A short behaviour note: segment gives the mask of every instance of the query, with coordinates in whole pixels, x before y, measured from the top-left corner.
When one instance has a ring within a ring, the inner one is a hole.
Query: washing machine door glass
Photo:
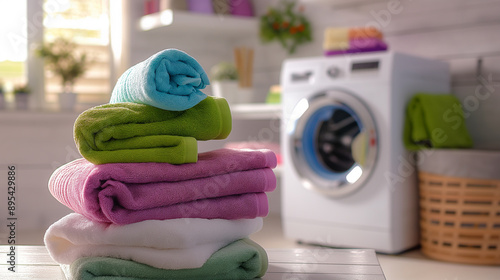
[[[368,109],[359,99],[348,93],[337,90],[331,90],[300,100],[293,110],[289,124],[287,128],[293,164],[305,187],[333,197],[345,196],[360,188],[370,174],[376,160],[377,148],[377,136],[374,121]]]

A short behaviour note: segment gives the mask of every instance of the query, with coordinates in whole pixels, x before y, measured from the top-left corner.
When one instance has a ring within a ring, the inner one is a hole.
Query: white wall
[[[302,0],[306,8],[305,12],[314,27],[314,42],[299,48],[294,57],[311,56],[321,56],[323,30],[327,27],[362,26],[375,26],[381,29],[391,50],[447,61],[452,71],[452,91],[464,104],[468,129],[472,135],[476,148],[485,149],[500,149],[500,132],[497,128],[500,112],[497,108],[500,102],[500,0],[443,0],[439,1],[427,0],[359,0],[354,1],[340,0]],[[261,65],[260,72],[257,76],[267,80],[260,83],[270,83],[269,77],[275,80],[279,78],[280,64],[288,56],[275,45],[264,47],[267,65]],[[264,6],[267,1],[258,0],[257,4]]]
[[[224,40],[189,32],[183,35],[139,32],[135,26],[131,26],[129,46],[131,64],[137,63],[159,50],[172,47],[183,49],[197,59],[207,71],[218,62],[224,60],[232,60],[232,50],[234,46],[243,45],[253,47],[256,53],[254,78],[257,101],[263,101],[270,85],[278,84],[282,61],[291,57],[322,56],[323,31],[327,27],[360,26],[372,25],[380,28],[383,32],[391,50],[432,58],[449,62],[452,73],[452,92],[465,104],[467,125],[471,133],[476,147],[482,149],[500,149],[500,131],[496,129],[500,113],[496,108],[500,103],[500,31],[500,0],[443,0],[439,1],[427,0],[302,0],[306,14],[312,23],[314,41],[298,48],[296,54],[288,55],[277,43],[261,44],[258,35],[258,31],[243,39],[239,36],[228,35]],[[227,141],[242,141],[260,139],[264,130],[274,132],[267,135],[265,140],[279,142],[279,132],[276,128],[276,120],[259,121],[235,120],[233,132],[226,141],[209,141],[198,144],[201,152],[221,147]],[[142,12],[141,1],[132,1],[130,9],[130,24],[135,25]],[[265,13],[270,5],[275,5],[279,0],[254,0],[254,9],[258,15]],[[271,211],[279,211],[279,188],[271,197]],[[210,95],[210,86],[206,92]]]
[[[238,37],[232,37],[222,40],[190,34],[172,36],[140,32],[132,26],[129,45],[130,49],[130,60],[132,64],[144,59],[154,52],[165,48],[174,47],[182,49],[191,54],[208,70],[220,60],[232,60],[232,48],[240,44],[254,47],[256,54],[254,78],[258,101],[263,101],[270,85],[279,83],[280,66],[285,58],[293,57],[322,56],[323,30],[327,27],[354,26],[376,26],[382,30],[391,50],[442,60],[449,62],[452,72],[452,91],[464,104],[467,116],[466,121],[476,147],[483,149],[500,149],[500,133],[496,128],[496,120],[500,118],[500,114],[496,108],[500,101],[499,87],[500,75],[500,0],[443,0],[439,1],[427,0],[329,0],[302,0],[306,14],[314,27],[314,42],[301,46],[295,54],[290,57],[277,43],[261,44],[257,32],[245,40]],[[265,13],[269,5],[275,5],[278,0],[254,0],[254,9],[258,15]],[[141,1],[132,1],[130,23],[134,25],[142,13]],[[245,140],[252,136],[232,133],[233,140]],[[200,145],[202,149],[210,149],[221,144],[208,143]],[[251,123],[244,123],[240,125],[253,127]],[[279,135],[274,137],[278,142]],[[252,133],[259,127],[255,126]]]
[[[306,12],[314,27],[314,42],[300,47],[294,57],[321,56],[322,34],[325,27],[334,26],[364,26],[368,24],[379,24],[391,49],[397,51],[443,60],[450,63],[453,74],[453,93],[466,104],[467,124],[477,148],[500,149],[500,132],[497,128],[500,117],[500,61],[500,0],[443,0],[439,1],[425,0],[330,0],[303,0],[306,6]],[[19,225],[21,229],[43,229],[70,211],[50,196],[47,189],[48,178],[56,167],[78,157],[72,138],[72,125],[76,116],[71,114],[23,113],[0,113],[0,150],[1,154],[0,181],[6,182],[6,165],[15,164],[19,167]],[[125,35],[126,56],[122,60],[134,64],[163,49],[174,47],[184,50],[196,58],[207,71],[220,60],[232,60],[232,47],[239,45],[254,46],[256,54],[254,78],[258,101],[263,101],[269,86],[279,83],[280,64],[289,57],[277,43],[263,45],[258,41],[257,32],[247,37],[231,36],[225,39],[204,36],[199,32],[180,34],[147,33],[138,31],[137,22],[142,12],[142,1],[123,1],[130,4],[127,25],[129,31]],[[276,120],[251,121],[247,120],[235,120],[233,130],[227,141],[264,140],[279,142],[279,135]],[[269,5],[278,1],[255,0],[255,9],[259,15],[264,13]],[[221,147],[225,141],[208,141],[200,144],[200,152]],[[271,211],[279,211],[279,190],[271,195]],[[0,201],[0,218],[6,220],[6,201]],[[2,227],[0,231],[0,243],[4,242],[6,228]],[[392,7],[392,13],[388,10],[388,5]]]
[[[13,217],[17,218],[16,223],[16,244],[27,244],[23,237],[33,231],[44,231],[53,223],[63,216],[72,211],[53,198],[48,189],[48,181],[54,170],[65,163],[81,157],[73,140],[73,125],[78,113],[56,113],[28,111],[10,111],[4,112],[0,111],[0,171],[0,181],[3,187],[0,196],[0,217],[3,225],[0,229],[0,244],[7,244],[8,232],[6,225],[9,214],[7,202],[8,192],[8,166],[15,166],[15,211]],[[39,236],[38,240],[42,241],[42,236]]]
[[[190,30],[184,33],[176,28],[150,31],[140,31],[137,27],[138,22],[143,13],[142,1],[127,1],[129,13],[129,21],[130,27],[128,36],[129,40],[127,44],[129,56],[130,65],[133,65],[149,57],[158,51],[169,48],[176,48],[185,51],[196,59],[208,73],[213,66],[219,62],[224,61],[233,61],[233,48],[239,46],[245,46],[254,48],[255,52],[255,83],[255,100],[263,103],[270,85],[268,80],[262,78],[260,70],[266,59],[265,49],[261,48],[257,38],[257,28],[249,32],[244,30],[244,35],[238,34],[233,34],[229,35],[222,32],[213,31],[212,27],[204,25],[203,20],[200,27],[204,30]],[[228,140],[208,141],[199,143],[199,151],[207,151],[222,147],[225,142],[230,141],[245,141],[250,139],[262,127],[262,123],[255,123],[247,121],[241,121],[235,120],[233,127],[235,127]],[[209,86],[203,91],[210,95],[211,93],[211,87]],[[272,138],[277,142],[279,136],[277,132]],[[224,22],[224,16],[219,19]],[[254,25],[257,27],[257,21]]]

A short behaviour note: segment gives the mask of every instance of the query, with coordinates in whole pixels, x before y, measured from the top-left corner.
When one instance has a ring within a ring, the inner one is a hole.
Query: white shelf
[[[231,112],[234,119],[249,119],[256,120],[261,119],[259,120],[266,119],[276,119],[281,118],[282,113],[281,104],[267,104],[249,103],[247,104],[237,104],[231,105]]]
[[[276,177],[279,178],[282,176],[282,166],[278,165],[277,167],[273,169],[273,171]]]
[[[256,36],[258,28],[258,22],[256,18],[252,17],[239,17],[228,15],[214,15],[181,11],[164,10],[158,13],[146,15],[141,17],[138,23],[139,30],[152,33],[161,32],[162,34],[166,32],[175,32],[180,33],[187,32],[191,36],[194,34],[202,34],[215,37],[220,36],[238,36],[243,37],[251,34]]]
[[[50,111],[38,110],[19,110],[7,109],[5,110],[0,110],[0,124],[5,124],[14,126],[19,125],[25,124],[44,123],[61,123],[74,122],[77,117],[78,117],[80,112],[75,111],[73,112],[54,110]]]

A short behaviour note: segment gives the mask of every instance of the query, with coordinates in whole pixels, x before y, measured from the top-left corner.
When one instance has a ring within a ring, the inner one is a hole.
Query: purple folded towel
[[[359,53],[365,52],[384,51],[388,49],[387,44],[383,40],[376,38],[361,38],[357,39],[351,39],[349,42],[349,48],[344,50],[325,50],[324,52],[325,56],[342,54]]]
[[[167,163],[114,163],[95,165],[82,158],[63,165],[54,172],[49,181],[49,190],[56,199],[74,211],[83,215],[92,220],[118,224],[128,224],[146,220],[159,220],[179,218],[236,219],[262,217],[268,214],[268,202],[265,192],[273,191],[276,186],[276,178],[272,170],[277,164],[276,155],[270,150],[243,150],[222,149],[199,154],[198,162],[179,165],[174,165]]]

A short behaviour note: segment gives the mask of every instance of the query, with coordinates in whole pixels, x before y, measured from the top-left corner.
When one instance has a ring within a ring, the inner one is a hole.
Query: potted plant
[[[28,109],[29,98],[29,94],[31,91],[28,85],[16,85],[13,90],[15,101],[16,109],[24,110]]]
[[[260,17],[260,37],[262,42],[266,43],[276,40],[287,50],[289,54],[293,54],[299,45],[312,41],[312,32],[309,20],[304,15],[302,6],[299,7],[298,11],[295,11],[296,0],[281,0],[277,8],[269,8],[268,12]]]
[[[88,67],[90,62],[87,57],[86,53],[77,54],[76,50],[77,45],[69,40],[64,38],[59,38],[54,41],[46,43],[39,47],[36,51],[37,55],[43,58],[51,71],[60,77],[61,81],[62,92],[59,95],[59,104],[61,109],[72,109],[76,103],[76,94],[73,90],[73,87],[77,79],[83,76]]]
[[[210,72],[211,74],[213,93],[214,96],[221,97],[225,98],[230,104],[233,103],[233,104],[238,102],[237,98],[238,96],[238,74],[236,66],[234,64],[227,62],[220,62],[212,68]]]

